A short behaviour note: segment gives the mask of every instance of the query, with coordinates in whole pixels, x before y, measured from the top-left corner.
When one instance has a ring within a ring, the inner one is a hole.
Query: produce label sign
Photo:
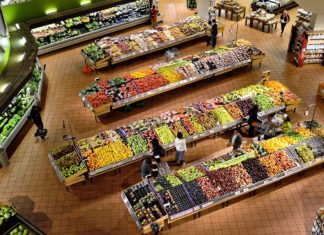
[[[1,6],[11,5],[16,4],[23,3],[31,1],[32,0],[2,0],[1,2]]]

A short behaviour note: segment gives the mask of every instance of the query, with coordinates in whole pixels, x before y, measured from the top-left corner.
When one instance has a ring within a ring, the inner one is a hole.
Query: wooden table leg
[[[248,18],[245,18],[245,25],[247,25]]]

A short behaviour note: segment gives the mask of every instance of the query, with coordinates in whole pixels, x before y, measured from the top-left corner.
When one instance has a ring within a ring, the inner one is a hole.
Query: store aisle
[[[43,116],[44,123],[49,132],[49,139],[43,142],[34,139],[35,127],[31,129],[10,159],[10,167],[0,170],[0,201],[13,201],[20,212],[48,234],[139,234],[120,197],[120,190],[140,181],[139,163],[123,168],[121,174],[108,174],[97,177],[92,184],[74,186],[69,193],[58,181],[46,155],[52,148],[60,145],[64,142],[62,136],[70,131],[62,126],[63,119],[69,122],[78,139],[96,134],[101,130],[105,130],[166,111],[194,101],[217,96],[229,91],[255,83],[263,70],[271,70],[271,77],[282,82],[303,99],[303,103],[293,116],[293,123],[304,119],[303,112],[307,104],[318,102],[317,119],[324,124],[324,103],[316,98],[318,82],[323,82],[324,70],[321,65],[307,65],[302,68],[296,68],[287,52],[291,25],[295,19],[297,8],[289,11],[292,20],[287,26],[285,34],[281,38],[279,32],[264,33],[257,29],[244,26],[244,20],[239,21],[238,38],[247,39],[265,52],[266,56],[261,68],[254,67],[252,71],[241,69],[217,78],[200,82],[192,86],[185,87],[175,92],[171,92],[146,101],[144,108],[136,109],[129,113],[119,111],[103,117],[101,122],[95,122],[94,117],[83,105],[78,95],[79,91],[89,85],[96,76],[107,80],[165,60],[162,52],[151,55],[98,72],[100,73],[82,74],[83,60],[79,51],[85,44],[40,57],[41,61],[46,64],[47,81],[48,85]],[[173,225],[171,229],[167,229],[161,234],[308,234],[317,209],[324,203],[324,174],[322,168],[318,167],[308,171],[304,177],[291,177],[278,187],[267,187],[255,196],[243,198],[223,209],[213,209],[196,219],[189,218],[183,223]],[[166,24],[173,23],[194,13],[196,11],[186,9],[185,0],[162,0],[160,8]],[[207,140],[188,150],[187,156],[190,161],[204,157],[224,148],[227,142],[222,138]],[[181,56],[197,53],[206,50],[205,42],[201,40],[188,43],[180,48]],[[218,45],[226,45],[230,36],[228,29],[233,22],[220,16],[219,20],[225,23],[226,29],[224,37],[218,37]],[[142,26],[115,35],[129,34],[150,27]],[[249,10],[249,0],[240,0]]]

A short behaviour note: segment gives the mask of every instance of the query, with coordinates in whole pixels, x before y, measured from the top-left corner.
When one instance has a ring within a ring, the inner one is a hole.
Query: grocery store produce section
[[[285,135],[280,135],[271,139],[243,146],[244,153],[238,157],[228,154],[181,169],[173,173],[143,182],[131,187],[122,193],[122,198],[137,226],[140,229],[160,218],[150,211],[154,210],[150,204],[142,203],[146,200],[146,195],[141,192],[144,186],[146,191],[150,192],[150,201],[158,201],[160,205],[154,204],[154,207],[163,208],[162,214],[166,212],[168,216],[168,223],[172,223],[185,217],[230,200],[241,195],[251,192],[316,165],[324,163],[324,127],[315,121],[302,123],[300,127]],[[159,221],[162,227],[163,224]]]
[[[9,203],[4,203],[0,202],[0,234],[7,235],[43,235],[45,234],[19,214],[13,206]]]
[[[114,130],[103,131],[92,137],[80,140],[73,148],[64,146],[53,150],[50,154],[51,157],[60,153],[58,157],[51,158],[52,164],[58,175],[62,175],[64,170],[69,168],[73,165],[80,166],[79,163],[84,163],[88,171],[88,176],[93,177],[127,165],[151,155],[151,140],[156,137],[162,146],[167,150],[173,148],[175,137],[178,131],[181,131],[186,139],[187,143],[196,141],[237,126],[243,124],[251,108],[256,104],[259,106],[259,116],[264,116],[289,107],[292,102],[300,102],[300,99],[287,88],[279,82],[274,80],[270,80],[260,84],[252,85],[211,99],[199,101],[177,109],[162,113],[156,117],[149,117],[131,124],[119,127]],[[74,151],[75,153],[65,158],[69,161],[62,160],[65,164],[60,168],[58,161],[63,156]],[[75,175],[75,170],[70,173]]]
[[[138,1],[130,2],[125,4],[119,5],[79,16],[69,17],[50,24],[43,25],[39,27],[32,27],[31,31],[39,47],[39,55],[43,54],[62,48],[104,35],[147,22],[149,19],[149,10],[150,8],[148,0],[136,0]]]
[[[233,70],[237,68],[249,65],[257,60],[260,63],[265,55],[262,51],[253,46],[250,42],[242,39],[238,39],[235,47],[222,47],[196,55],[190,55],[170,62],[153,65],[146,69],[134,72],[114,79],[93,84],[80,92],[80,96],[85,106],[89,108],[97,117],[110,112],[115,109],[132,104],[132,103],[181,87],[210,77],[219,75]]]
[[[155,29],[148,30],[127,36],[119,37],[106,37],[88,45],[81,52],[85,59],[85,63],[94,69],[98,69],[122,62],[128,60],[176,45],[205,36],[206,21],[197,16],[192,16],[172,25],[159,26]],[[223,24],[219,23],[218,28],[224,28]]]
[[[44,67],[37,59],[33,73],[32,77],[26,84],[18,93],[8,106],[0,115],[0,147],[6,149],[20,131],[24,125],[30,112],[32,105],[40,101],[41,97],[42,86],[45,74],[44,71]]]

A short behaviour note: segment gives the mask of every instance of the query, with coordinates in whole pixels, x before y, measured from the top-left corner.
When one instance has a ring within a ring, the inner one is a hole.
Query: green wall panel
[[[55,9],[59,12],[75,8],[80,7],[80,2],[85,0],[32,0],[29,2],[18,4],[13,5],[3,6],[3,11],[7,24],[10,25],[15,23],[33,19],[44,16],[47,9]],[[105,0],[91,0],[92,4],[93,3],[101,2]]]

